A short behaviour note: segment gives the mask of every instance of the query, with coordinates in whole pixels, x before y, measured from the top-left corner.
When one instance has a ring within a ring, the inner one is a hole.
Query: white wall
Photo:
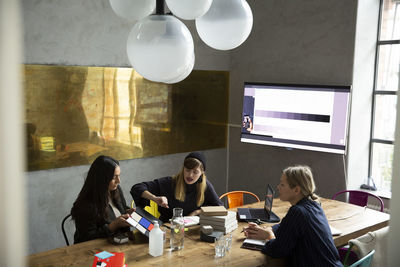
[[[350,134],[348,165],[348,188],[353,189],[358,189],[362,183],[367,183],[368,171],[369,149],[369,143],[371,122],[372,96],[374,76],[375,58],[379,13],[379,1],[373,0],[363,0],[358,3],[356,36],[354,62],[352,98]]]
[[[19,1],[9,0],[0,0],[0,111],[0,212],[1,216],[0,223],[0,266],[9,267],[20,267],[25,265],[26,241],[26,230],[25,187],[23,145],[23,91],[21,81],[20,63],[22,58],[22,30],[20,7]]]

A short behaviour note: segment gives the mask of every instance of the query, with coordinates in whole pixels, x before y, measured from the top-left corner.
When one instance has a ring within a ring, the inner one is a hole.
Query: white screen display
[[[263,84],[257,84],[245,83],[244,98],[242,120],[242,134],[241,141],[246,142],[263,144],[320,151],[338,153],[344,153],[346,144],[348,113],[348,106],[350,94],[350,86],[326,86]]]

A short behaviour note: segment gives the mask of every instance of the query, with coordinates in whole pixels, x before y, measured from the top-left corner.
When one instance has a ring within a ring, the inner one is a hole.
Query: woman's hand
[[[197,209],[199,210],[195,210],[188,215],[189,216],[196,216],[200,214],[201,213],[201,209]]]
[[[155,197],[153,201],[155,201],[160,207],[169,208],[168,203],[168,199],[164,196],[158,196],[156,197]]]
[[[263,240],[269,240],[275,238],[275,236],[273,232],[271,227],[268,227],[264,228],[254,223],[249,223],[248,227],[246,227],[243,229],[244,233],[247,238]]]
[[[124,214],[118,217],[108,225],[109,229],[111,232],[115,232],[118,229],[124,227],[129,227],[130,225],[126,220],[129,216],[128,214]]]
[[[131,214],[137,209],[135,208],[129,208],[131,209],[127,209],[126,212],[129,216]]]

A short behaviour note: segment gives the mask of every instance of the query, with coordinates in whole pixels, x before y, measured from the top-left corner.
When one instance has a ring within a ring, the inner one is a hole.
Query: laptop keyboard
[[[266,213],[264,209],[249,209],[250,214],[252,217],[253,218],[264,218],[266,217]]]

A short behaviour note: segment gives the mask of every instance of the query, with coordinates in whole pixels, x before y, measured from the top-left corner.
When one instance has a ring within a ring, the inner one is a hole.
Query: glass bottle
[[[174,208],[173,211],[173,216],[171,220],[171,231],[170,242],[170,246],[172,250],[179,250],[183,248],[184,246],[184,230],[183,209],[181,208]]]

